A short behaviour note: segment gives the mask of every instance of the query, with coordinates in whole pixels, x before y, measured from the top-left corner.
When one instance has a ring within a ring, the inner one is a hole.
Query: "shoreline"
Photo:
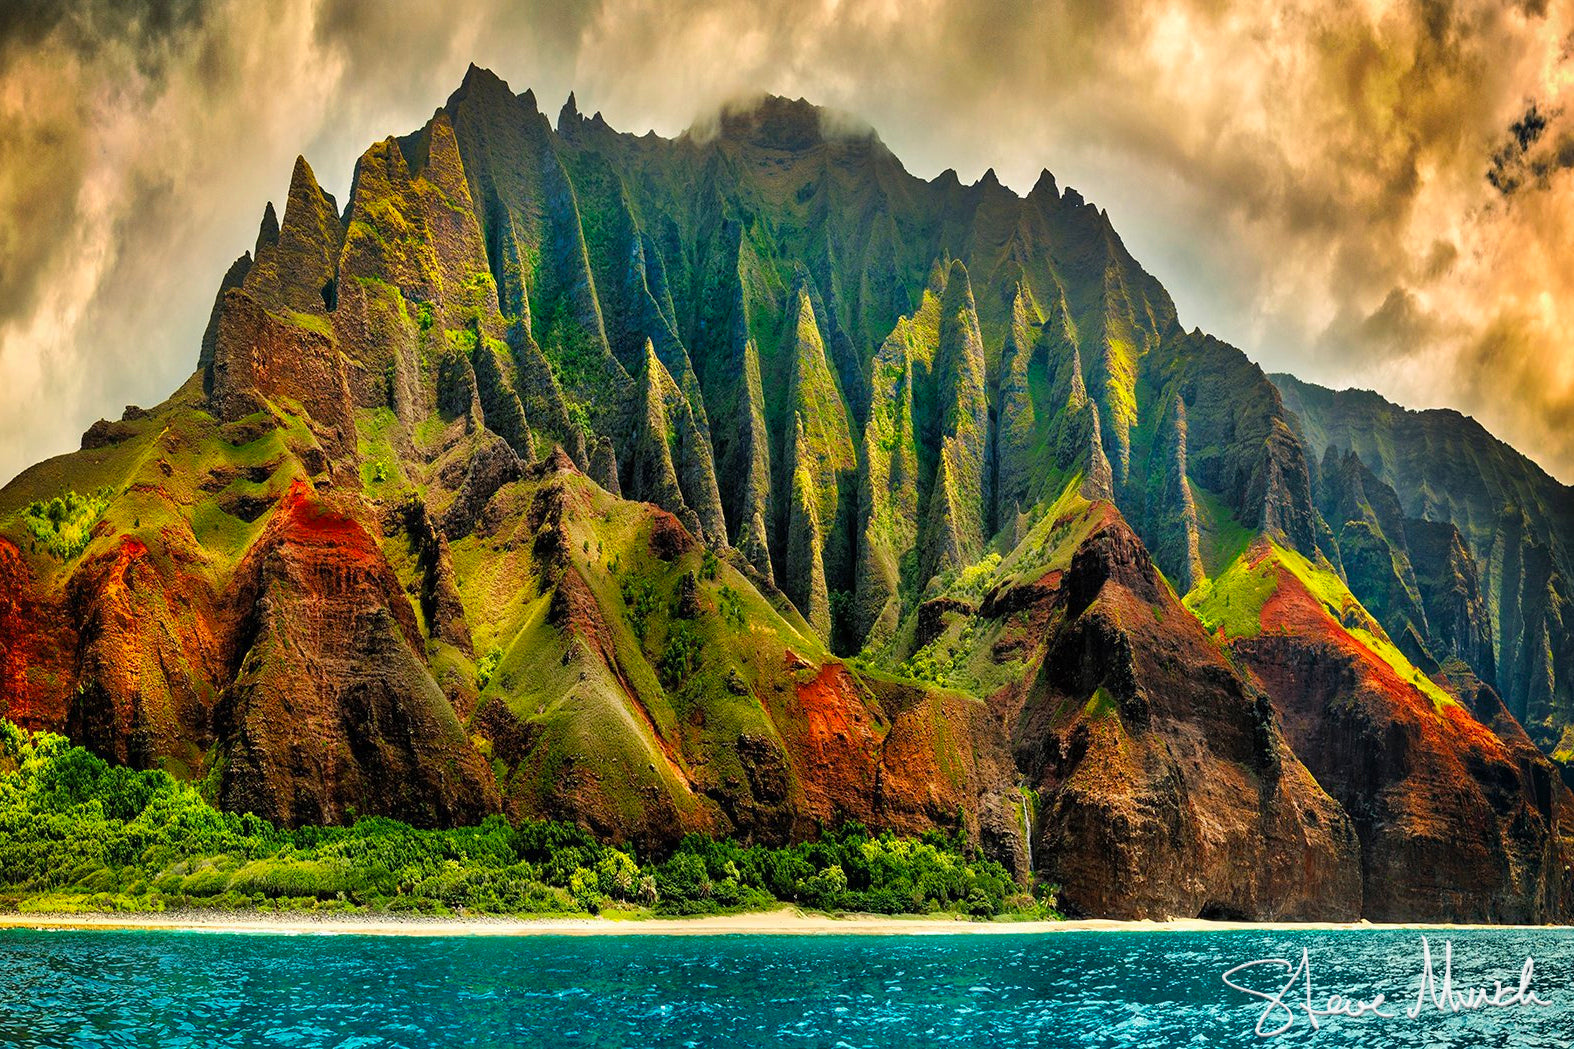
[[[972,921],[962,918],[904,917],[864,914],[831,915],[786,907],[770,911],[682,918],[524,917],[479,916],[440,918],[371,913],[323,916],[252,914],[194,911],[151,913],[0,914],[0,930],[27,929],[38,931],[154,931],[294,935],[458,936],[823,935],[971,935],[1052,934],[1067,932],[1251,932],[1559,929],[1567,926],[1343,922],[1241,922],[1194,919],[1146,920],[1087,919],[1058,921]]]

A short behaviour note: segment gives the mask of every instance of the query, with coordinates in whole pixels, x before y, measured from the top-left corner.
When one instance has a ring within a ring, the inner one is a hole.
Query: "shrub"
[[[737,629],[742,629],[746,623],[746,616],[740,594],[732,587],[724,584],[719,591],[719,607],[723,620]]]
[[[476,684],[478,689],[485,689],[495,674],[503,654],[500,646],[494,645],[476,662]]]
[[[112,498],[110,489],[102,488],[85,496],[71,490],[49,500],[30,503],[22,512],[22,520],[34,540],[57,560],[68,561],[80,555],[91,540],[93,528],[107,509]]]
[[[631,578],[621,581],[620,590],[626,609],[626,617],[637,638],[643,641],[649,616],[658,610],[660,604],[654,584],[650,580],[642,578]]]
[[[112,767],[57,735],[28,733],[0,720],[0,897],[31,909],[294,908],[363,907],[431,914],[465,911],[502,914],[594,913],[612,904],[638,904],[671,914],[699,914],[785,902],[833,910],[866,910],[886,913],[948,911],[985,917],[1013,907],[1052,914],[1053,890],[1036,901],[1018,889],[1000,864],[969,856],[961,838],[933,832],[916,840],[871,832],[855,822],[823,833],[817,840],[775,848],[691,835],[669,856],[641,865],[632,853],[597,840],[580,826],[527,819],[516,826],[496,815],[473,827],[425,831],[385,818],[363,818],[350,827],[278,828],[253,815],[217,811],[194,788],[165,774]]]
[[[668,688],[678,688],[690,677],[700,664],[704,642],[699,633],[689,621],[675,620],[668,632],[665,649],[659,663],[659,670],[663,685]]]

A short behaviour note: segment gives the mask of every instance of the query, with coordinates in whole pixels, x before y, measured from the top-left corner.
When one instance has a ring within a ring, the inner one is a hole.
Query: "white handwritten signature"
[[[1315,1031],[1326,1018],[1338,1017],[1357,1019],[1383,1018],[1392,1019],[1399,1015],[1382,992],[1367,1000],[1336,993],[1320,996],[1315,990],[1308,950],[1303,947],[1298,965],[1284,958],[1257,959],[1236,966],[1223,973],[1223,982],[1230,987],[1266,1003],[1255,1026],[1256,1034],[1267,1039],[1289,1032],[1303,1013]],[[1506,985],[1496,980],[1489,991],[1485,986],[1470,988],[1455,987],[1451,941],[1444,943],[1441,979],[1435,970],[1430,942],[1423,936],[1421,978],[1415,1001],[1404,1010],[1403,1016],[1414,1021],[1428,1008],[1443,1012],[1549,1005],[1531,989],[1534,972],[1534,958],[1526,957],[1517,982]],[[1259,967],[1279,967],[1287,978],[1274,990],[1262,990],[1236,982],[1232,977]]]

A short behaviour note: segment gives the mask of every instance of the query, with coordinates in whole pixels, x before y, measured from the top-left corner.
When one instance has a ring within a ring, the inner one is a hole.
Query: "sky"
[[[673,135],[736,100],[767,91],[835,107],[870,123],[910,170],[925,179],[951,167],[968,183],[992,167],[1004,184],[1026,193],[1044,167],[1107,210],[1129,249],[1173,293],[1182,321],[1238,345],[1262,365],[1330,386],[1372,388],[1409,407],[1457,407],[1569,482],[1574,474],[1574,1],[1263,3],[1259,0],[828,0],[793,4],[740,0],[593,0],[583,3],[302,0],[0,0],[0,482],[39,459],[71,450],[93,420],[161,401],[191,374],[221,275],[252,244],[265,201],[283,202],[295,155],[305,154],[324,186],[344,201],[355,159],[372,142],[419,127],[458,84],[471,61],[534,93],[551,116],[568,93],[619,129]]]

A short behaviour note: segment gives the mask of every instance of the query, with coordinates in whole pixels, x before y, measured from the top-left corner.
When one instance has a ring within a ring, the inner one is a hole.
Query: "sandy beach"
[[[510,918],[483,916],[443,918],[370,913],[323,916],[218,913],[198,911],[137,914],[84,913],[76,914],[0,914],[0,927],[48,930],[124,929],[310,935],[499,936],[540,935],[588,936],[593,935],[955,935],[1052,934],[1070,932],[1185,932],[1507,928],[1503,926],[1463,925],[1379,925],[1367,922],[1292,923],[1288,922],[1231,922],[1185,919],[1162,921],[1079,920],[1014,922],[856,914],[832,915],[786,907],[766,912],[684,918]]]

